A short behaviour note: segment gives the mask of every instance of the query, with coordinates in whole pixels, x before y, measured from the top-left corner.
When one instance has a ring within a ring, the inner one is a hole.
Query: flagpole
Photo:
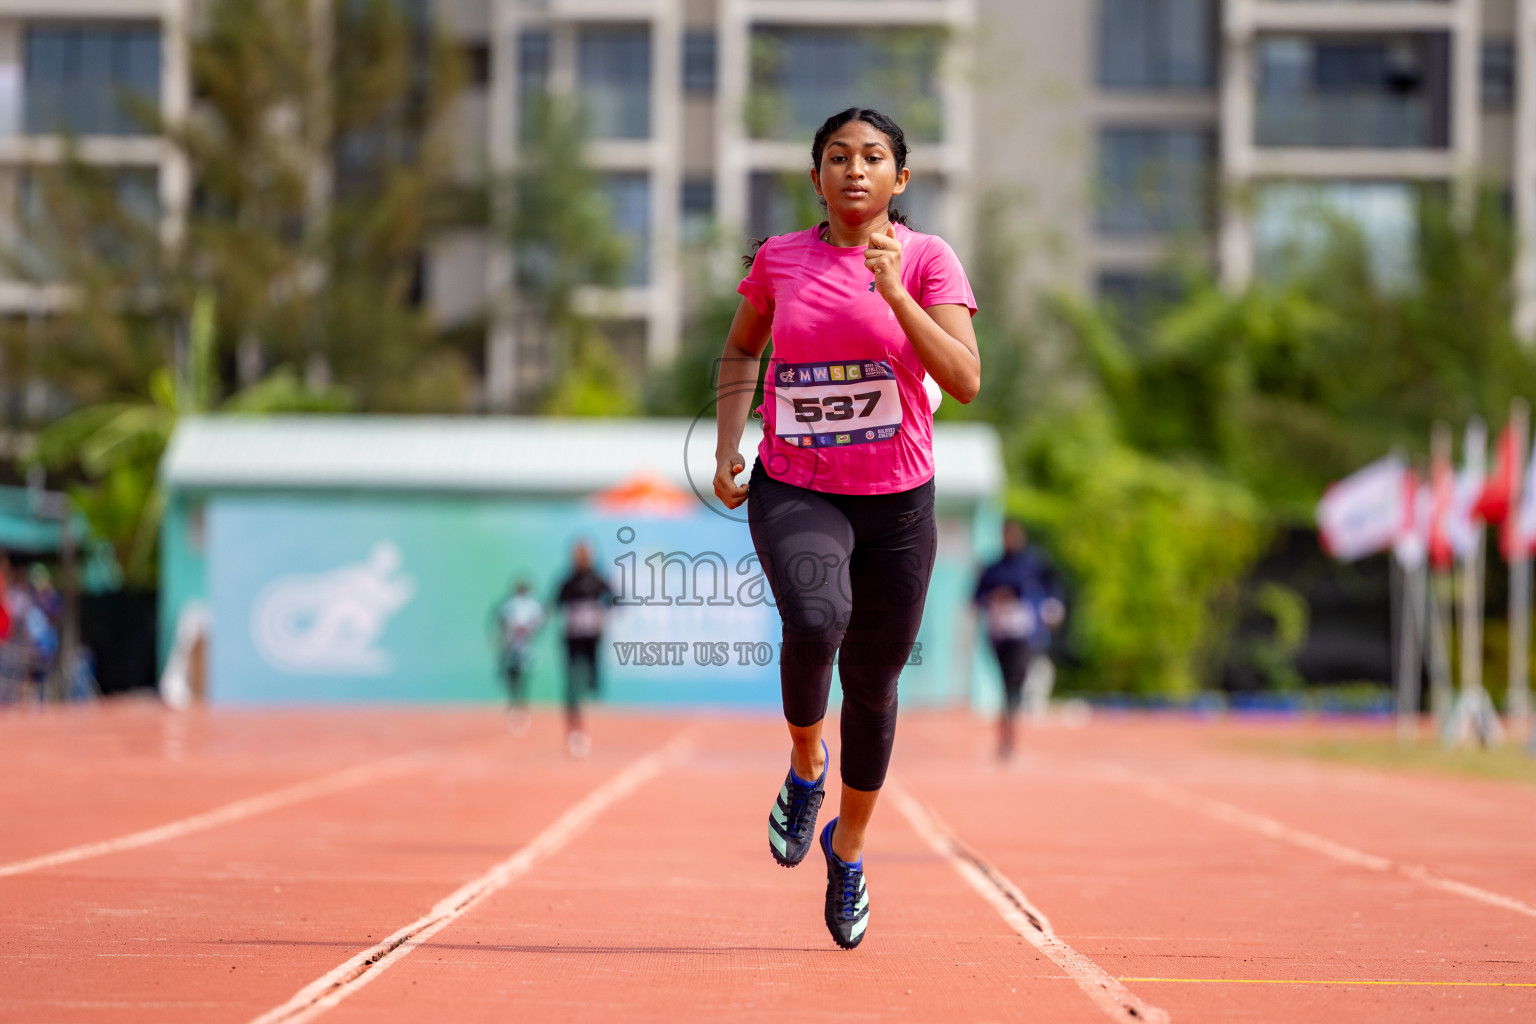
[[[1389,618],[1390,642],[1393,653],[1393,682],[1398,734],[1400,739],[1406,738],[1404,720],[1407,682],[1406,678],[1408,630],[1403,580],[1404,570],[1395,553],[1389,552],[1387,557],[1389,574]]]
[[[1430,708],[1435,732],[1444,737],[1449,726],[1454,696],[1450,659],[1450,644],[1447,602],[1454,603],[1454,575],[1443,568],[1432,568],[1429,576],[1428,597],[1429,628],[1426,637],[1431,693]],[[1449,426],[1443,422],[1435,422],[1431,443],[1431,460],[1433,487],[1439,488],[1439,467],[1450,466],[1452,438]],[[1436,512],[1436,529],[1442,529]]]
[[[1414,567],[1399,565],[1394,557],[1398,585],[1396,589],[1399,608],[1397,703],[1397,732],[1400,740],[1411,741],[1417,738],[1420,695],[1421,662],[1420,653],[1423,647],[1421,623],[1424,613],[1424,570],[1422,566]]]
[[[1527,554],[1519,553],[1511,563],[1511,589],[1509,615],[1510,670],[1506,705],[1512,732],[1518,736],[1528,736],[1531,710],[1531,696],[1529,686],[1529,652],[1532,588],[1531,560]]]
[[[1511,423],[1515,445],[1513,467],[1514,480],[1504,527],[1510,563],[1510,588],[1508,613],[1509,663],[1506,704],[1511,730],[1518,737],[1529,735],[1531,703],[1529,684],[1529,655],[1532,588],[1530,553],[1520,525],[1525,483],[1519,475],[1525,467],[1527,454],[1525,449],[1529,432],[1529,406],[1522,398],[1515,398],[1511,404]]]
[[[1448,725],[1445,738],[1448,745],[1461,745],[1474,733],[1476,716],[1481,707],[1477,694],[1481,687],[1481,624],[1478,607],[1481,588],[1479,578],[1483,552],[1483,532],[1479,524],[1476,528],[1472,549],[1463,561],[1459,573],[1459,675],[1451,719]]]
[[[1451,672],[1447,614],[1442,594],[1452,586],[1449,572],[1431,572],[1428,582],[1428,606],[1429,626],[1425,637],[1429,667],[1432,721],[1438,734],[1447,728],[1454,698],[1454,693]]]
[[[1463,448],[1463,470],[1457,485],[1457,517],[1465,517],[1463,528],[1469,531],[1461,545],[1460,677],[1458,691],[1443,738],[1448,745],[1458,745],[1473,736],[1484,746],[1492,746],[1502,741],[1502,726],[1483,682],[1482,663],[1483,618],[1486,571],[1486,529],[1478,508],[1485,485],[1487,466],[1487,433],[1482,421],[1475,418],[1467,425]]]
[[[1475,666],[1475,673],[1472,677],[1473,688],[1470,692],[1469,724],[1480,745],[1484,747],[1493,747],[1502,743],[1504,736],[1503,725],[1485,685],[1482,672],[1482,645],[1485,610],[1487,547],[1486,543],[1487,531],[1479,525],[1475,552],[1472,620],[1475,624],[1475,637],[1468,638],[1476,644],[1470,649]]]
[[[1442,742],[1449,747],[1462,745],[1477,732],[1477,718],[1483,706],[1477,694],[1481,687],[1481,638],[1477,610],[1479,588],[1477,576],[1482,553],[1482,532],[1479,527],[1474,538],[1472,550],[1467,553],[1453,576],[1458,593],[1453,601],[1459,656],[1458,675],[1450,715],[1443,729]]]

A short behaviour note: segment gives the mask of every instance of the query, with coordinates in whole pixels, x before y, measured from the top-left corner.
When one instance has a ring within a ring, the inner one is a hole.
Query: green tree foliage
[[[1067,682],[1081,689],[1186,696],[1200,689],[1222,647],[1236,607],[1238,583],[1261,551],[1266,537],[1263,509],[1250,492],[1192,463],[1162,460],[1124,444],[1111,405],[1092,399],[1033,422],[1014,441],[1020,480],[1010,491],[1010,511],[1024,519],[1062,563],[1074,585],[1070,643],[1082,664]]]
[[[159,462],[181,417],[212,412],[242,414],[345,411],[351,407],[351,395],[338,389],[308,387],[290,369],[280,369],[249,388],[221,398],[215,365],[214,303],[206,294],[194,305],[187,355],[178,374],[162,367],[151,374],[148,399],[105,402],[88,405],[50,424],[37,434],[27,460],[53,470],[78,469],[83,478],[68,491],[96,534],[113,545],[126,584],[152,587],[158,578],[157,550],[164,502],[158,476]]]
[[[523,155],[500,204],[502,231],[516,256],[515,319],[523,340],[537,343],[548,355],[548,386],[536,405],[552,415],[625,415],[638,411],[640,396],[593,314],[580,303],[584,290],[619,286],[632,253],[627,242],[613,228],[613,212],[600,176],[586,159],[587,129],[579,104],[548,95],[528,104]]]
[[[1353,226],[1321,212],[1269,274],[1242,292],[1227,292],[1208,280],[1190,280],[1185,296],[1140,323],[1134,340],[1110,311],[1053,295],[1027,329],[1013,328],[1027,365],[1048,362],[1054,345],[1053,394],[1011,416],[988,412],[1009,438],[1015,507],[1048,534],[1080,589],[1070,641],[1082,661],[1079,685],[1175,694],[1213,682],[1220,658],[1241,658],[1274,686],[1298,682],[1290,661],[1304,641],[1308,614],[1297,594],[1269,584],[1243,596],[1239,587],[1276,526],[1308,524],[1325,485],[1396,446],[1422,455],[1435,419],[1460,422],[1473,412],[1500,423],[1512,397],[1536,386],[1536,358],[1511,333],[1512,238],[1493,198],[1484,197],[1471,217],[1460,217],[1439,197],[1426,193],[1420,202],[1418,239],[1405,280],[1387,275]],[[1242,606],[1272,622],[1271,636],[1234,645],[1230,633]]]
[[[469,379],[464,360],[438,338],[417,300],[419,255],[434,232],[453,222],[460,208],[444,122],[463,80],[455,50],[428,27],[406,17],[409,6],[386,0],[213,0],[191,45],[190,68],[197,110],[182,124],[158,124],[156,111],[140,112],[184,159],[194,187],[193,201],[170,238],[160,222],[158,205],[124,203],[122,175],[71,159],[51,174],[38,174],[31,249],[10,259],[32,277],[67,283],[75,294],[58,315],[33,324],[11,347],[36,356],[23,370],[56,383],[77,402],[148,393],[150,380],[172,358],[168,347],[201,293],[218,296],[216,371],[224,383],[249,385],[270,367],[288,367],[315,380],[344,380],[365,408],[382,410],[462,408]]]
[[[1420,200],[1418,240],[1404,281],[1383,274],[1357,229],[1324,212],[1280,266],[1242,293],[1229,293],[1210,281],[1192,281],[1187,296],[1151,320],[1141,346],[1128,345],[1103,312],[1064,302],[1057,306],[1095,379],[1117,409],[1126,441],[1153,455],[1192,457],[1253,489],[1274,515],[1296,523],[1308,522],[1323,486],[1396,446],[1422,454],[1435,419],[1458,422],[1475,413],[1501,423],[1512,398],[1536,386],[1536,358],[1512,333],[1511,281],[1513,254],[1512,234],[1493,197],[1486,195],[1471,218],[1459,218],[1441,197],[1428,192]]]
[[[735,292],[717,288],[715,294],[708,295],[695,304],[686,317],[679,351],[670,365],[653,375],[648,382],[645,410],[652,415],[713,419],[719,375],[717,368],[740,298]],[[762,361],[765,366],[770,353],[766,352]]]
[[[844,105],[878,108],[901,124],[909,142],[932,142],[942,137],[942,113],[936,85],[946,41],[946,30],[936,27],[839,30],[842,49],[831,62],[837,67],[827,73],[846,77],[839,89]],[[807,95],[797,96],[788,79],[797,70],[790,66],[789,51],[795,37],[826,35],[823,29],[759,27],[752,34],[749,72],[750,86],[742,113],[748,132],[755,138],[792,138],[811,135],[823,119],[836,111],[806,107]]]

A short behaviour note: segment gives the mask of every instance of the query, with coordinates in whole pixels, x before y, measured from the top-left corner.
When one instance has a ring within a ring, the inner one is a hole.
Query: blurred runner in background
[[[1054,681],[1054,668],[1048,656],[1052,632],[1062,624],[1065,614],[1060,577],[1048,556],[1041,549],[1029,546],[1024,525],[1011,519],[1003,527],[1004,554],[981,572],[973,599],[980,610],[1002,674],[1005,700],[999,719],[999,757],[1006,759],[1012,755],[1015,735],[1014,721],[1021,702],[1026,696],[1032,718],[1044,713]]]
[[[593,570],[590,546],[579,541],[572,550],[572,573],[561,583],[556,602],[564,611],[567,655],[566,683],[567,741],[571,756],[584,757],[590,750],[590,740],[583,727],[580,708],[583,695],[598,696],[600,686],[597,665],[597,654],[608,607],[613,603],[613,593],[607,582]]]
[[[531,584],[520,579],[514,586],[509,597],[498,606],[495,616],[500,648],[500,663],[508,691],[508,722],[513,735],[522,736],[529,730],[529,719],[525,677],[531,663],[533,642],[546,617],[543,605],[532,593]]]

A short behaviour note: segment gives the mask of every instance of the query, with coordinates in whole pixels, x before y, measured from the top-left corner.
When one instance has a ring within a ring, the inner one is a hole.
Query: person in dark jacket
[[[981,573],[972,599],[981,613],[1003,677],[1004,703],[999,719],[999,757],[1008,758],[1014,747],[1014,720],[1029,682],[1031,713],[1042,711],[1047,700],[1054,671],[1048,656],[1052,632],[1062,624],[1065,614],[1060,577],[1046,552],[1030,546],[1023,523],[1010,519],[1004,526],[1004,553]]]
[[[586,695],[597,696],[599,689],[597,655],[608,608],[613,604],[613,593],[608,583],[592,569],[591,548],[584,542],[578,542],[572,550],[572,571],[559,588],[555,603],[564,611],[566,650],[566,703],[568,748],[572,756],[583,757],[590,751],[590,740],[582,725],[581,700]]]

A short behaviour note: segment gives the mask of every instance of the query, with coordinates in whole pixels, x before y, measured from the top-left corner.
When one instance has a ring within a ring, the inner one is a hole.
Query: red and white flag
[[[1496,445],[1493,470],[1487,477],[1475,506],[1475,512],[1484,522],[1492,525],[1505,523],[1519,485],[1521,450],[1521,441],[1516,434],[1513,418],[1501,433]]]
[[[1478,504],[1483,492],[1487,469],[1487,430],[1483,420],[1475,417],[1468,423],[1464,437],[1462,467],[1456,476],[1453,495],[1444,523],[1445,534],[1457,559],[1465,561],[1475,554],[1484,522],[1478,514]]]
[[[1526,468],[1523,481],[1518,490],[1518,498],[1506,524],[1506,557],[1512,559],[1519,557],[1529,557],[1536,548],[1536,445],[1532,445],[1531,461]]]
[[[1447,525],[1454,502],[1455,486],[1455,475],[1449,453],[1437,450],[1432,454],[1430,472],[1431,508],[1430,516],[1429,555],[1431,566],[1437,570],[1445,570],[1451,567],[1454,557],[1447,529]]]
[[[1329,487],[1318,504],[1316,515],[1322,544],[1326,552],[1340,561],[1351,561],[1391,549],[1401,536],[1409,503],[1407,499],[1408,468],[1400,456],[1392,455],[1370,464]]]
[[[1428,558],[1434,506],[1433,490],[1428,483],[1421,480],[1418,473],[1410,470],[1405,473],[1404,493],[1405,497],[1404,517],[1399,534],[1394,544],[1394,553],[1400,565],[1406,570],[1413,571],[1423,567]]]

